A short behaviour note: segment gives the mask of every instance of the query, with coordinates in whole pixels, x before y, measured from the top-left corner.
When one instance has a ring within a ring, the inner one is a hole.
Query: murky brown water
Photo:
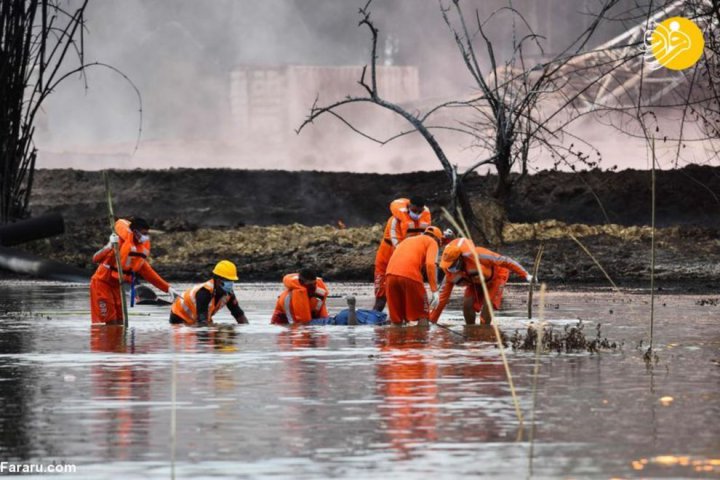
[[[462,328],[459,310],[449,311],[441,322],[470,337],[469,341],[444,330],[325,327],[290,329],[268,324],[278,285],[241,285],[236,291],[252,325],[206,329],[172,328],[167,324],[168,308],[135,307],[128,335],[115,327],[90,328],[86,287],[41,283],[0,283],[0,461],[44,463],[55,461],[77,464],[77,474],[55,475],[59,478],[169,478],[171,473],[171,394],[175,364],[177,432],[175,473],[178,478],[496,478],[705,478],[720,477],[720,306],[696,304],[701,297],[664,295],[657,299],[656,343],[660,362],[648,371],[636,343],[646,338],[649,313],[646,296],[603,293],[551,293],[547,300],[547,317],[560,327],[581,317],[589,326],[601,321],[604,336],[626,343],[620,353],[543,355],[538,383],[535,438],[532,449],[529,442],[533,353],[507,353],[527,425],[518,441],[518,425],[506,377],[490,330]],[[499,325],[509,333],[525,326],[524,288],[512,287]],[[372,304],[370,285],[336,285],[333,293],[355,292],[362,307]],[[333,298],[330,311],[340,310],[343,300]],[[232,325],[227,312],[217,320]]]

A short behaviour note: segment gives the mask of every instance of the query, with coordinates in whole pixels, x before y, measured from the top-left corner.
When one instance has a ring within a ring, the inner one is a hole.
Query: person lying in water
[[[212,318],[224,305],[228,308],[238,324],[245,324],[249,323],[234,294],[233,287],[233,282],[238,280],[236,267],[231,261],[221,260],[213,270],[213,278],[204,283],[196,285],[187,290],[183,294],[176,298],[172,305],[170,317],[170,323],[202,326],[212,324]]]
[[[286,274],[283,279],[284,291],[278,298],[270,324],[308,324],[311,320],[329,317],[327,307],[327,299],[329,292],[327,287],[321,278],[317,277],[316,273],[309,269],[303,269],[298,273]]]

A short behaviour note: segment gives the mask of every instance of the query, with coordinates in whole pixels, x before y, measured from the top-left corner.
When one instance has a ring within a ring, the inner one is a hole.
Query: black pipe
[[[76,267],[71,266],[55,261],[41,258],[23,251],[4,247],[0,247],[0,268],[12,271],[13,272],[51,280],[80,283],[85,283],[89,282],[91,273]]]
[[[0,245],[5,247],[17,245],[36,240],[63,234],[65,230],[63,216],[59,213],[52,213],[9,224],[0,226]]]

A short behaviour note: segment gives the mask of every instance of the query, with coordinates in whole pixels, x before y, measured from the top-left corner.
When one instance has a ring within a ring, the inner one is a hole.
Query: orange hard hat
[[[440,263],[440,269],[446,270],[452,266],[460,257],[462,253],[461,248],[455,243],[447,245],[443,252]]]
[[[444,237],[442,232],[438,227],[434,226],[428,226],[424,231],[424,233],[435,237],[437,240],[442,241]]]

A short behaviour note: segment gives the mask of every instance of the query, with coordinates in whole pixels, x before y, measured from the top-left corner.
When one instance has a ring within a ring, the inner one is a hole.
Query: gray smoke
[[[298,137],[293,133],[311,106],[315,94],[290,88],[283,104],[292,106],[281,123],[270,117],[268,131],[243,132],[233,100],[238,85],[233,83],[233,72],[255,69],[259,71],[307,65],[331,67],[360,66],[369,61],[369,32],[358,27],[358,9],[366,0],[91,0],[87,17],[86,62],[98,61],[110,64],[127,74],[143,94],[142,143],[133,156],[138,127],[138,105],[134,90],[115,72],[98,67],[87,70],[87,83],[77,78],[68,79],[47,102],[36,134],[41,167],[111,168],[160,168],[190,166],[248,168],[310,169],[388,172],[435,169],[439,166],[430,150],[416,134],[383,148],[349,131],[333,119],[324,119]],[[375,0],[372,15],[381,31],[379,65],[415,65],[419,82],[418,105],[430,105],[434,100],[468,96],[473,93],[473,81],[465,68],[435,1],[399,0]],[[586,27],[599,3],[595,0],[524,0],[512,2],[537,32],[548,37],[543,41],[547,52],[559,52]],[[375,134],[386,135],[402,130],[406,125],[373,107],[347,112],[358,124]],[[454,163],[468,164],[485,153],[469,149],[467,139],[439,134]],[[510,52],[509,14],[501,13],[487,26],[500,58]],[[467,13],[479,8],[481,18],[508,4],[505,0],[468,0],[464,3]],[[597,39],[603,41],[623,31],[628,25],[618,22],[609,24]],[[356,78],[347,79],[330,89],[334,92],[357,92]],[[616,143],[604,141],[616,133],[608,129],[606,137],[599,139],[608,156],[617,156]],[[635,162],[624,157],[620,165],[643,167],[644,157]],[[279,127],[285,132],[279,145],[274,136]],[[550,159],[541,159],[540,167],[551,166]],[[321,102],[331,100],[320,91]],[[255,125],[262,125],[257,117],[251,118]],[[518,36],[525,32],[518,26]]]

